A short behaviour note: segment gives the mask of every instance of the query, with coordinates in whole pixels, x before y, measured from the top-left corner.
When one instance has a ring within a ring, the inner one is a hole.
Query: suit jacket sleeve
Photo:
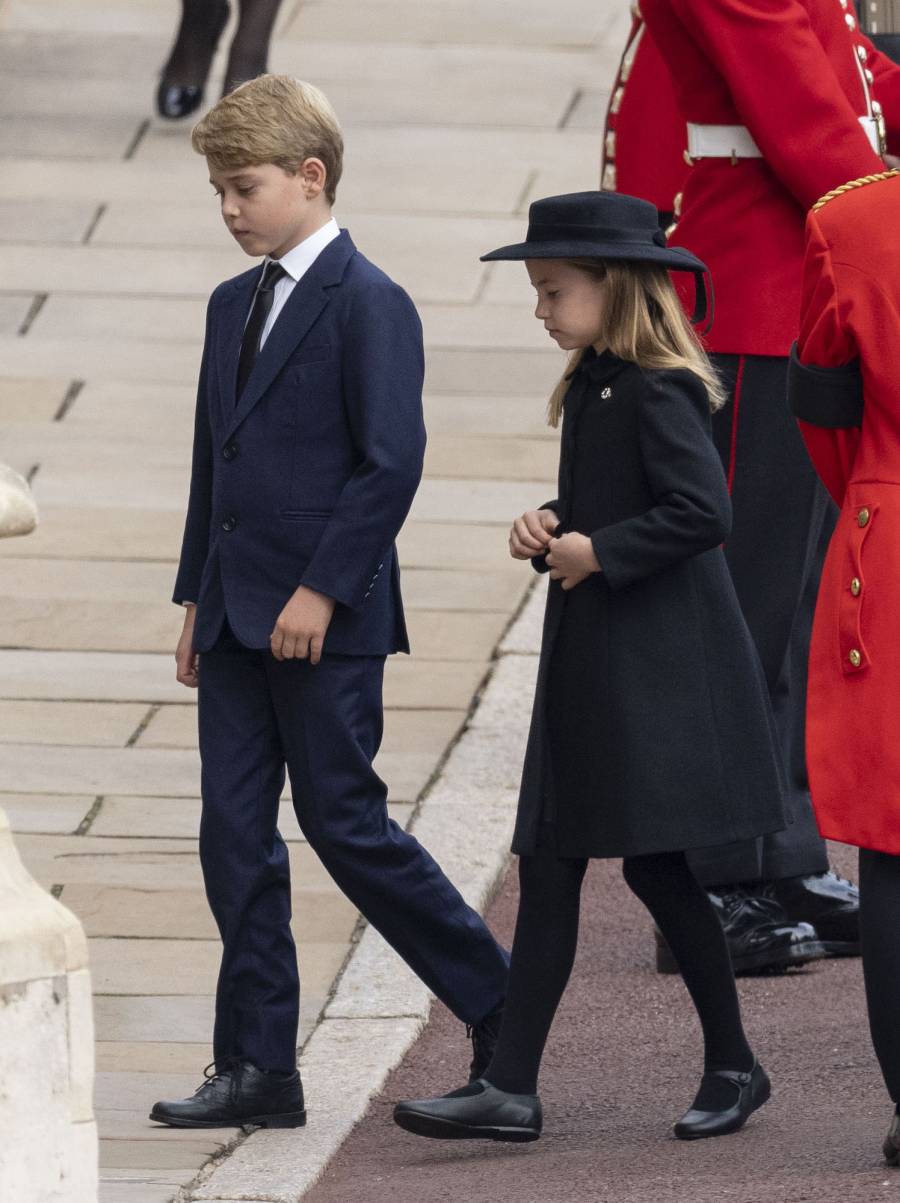
[[[814,466],[829,492],[839,505],[843,501],[858,443],[862,412],[862,391],[857,344],[846,317],[850,298],[839,297],[835,268],[827,240],[821,230],[815,212],[807,219],[807,237],[803,273],[800,335],[792,353],[789,371],[789,399]]]
[[[644,513],[596,530],[591,536],[594,551],[610,589],[622,588],[721,544],[731,529],[731,506],[724,472],[710,435],[708,397],[700,380],[686,373],[657,373],[645,379],[645,392],[639,404],[639,436],[643,463],[655,504]]]
[[[874,151],[860,125],[858,117],[838,81],[822,43],[812,29],[805,7],[797,0],[672,0],[672,5],[697,42],[723,75],[742,123],[748,127],[769,166],[804,209],[809,209],[822,195],[848,180],[883,170],[883,162]]]
[[[868,59],[867,66],[875,78],[872,86],[875,99],[882,105],[887,137],[887,149],[889,153],[896,155],[900,154],[900,66],[877,48],[868,39],[863,38],[868,48]]]
[[[421,324],[412,301],[401,288],[387,281],[369,285],[351,299],[343,341],[342,366],[346,415],[358,456],[357,466],[342,491],[313,556],[299,583],[354,609],[361,609],[406,517],[421,478],[425,445],[422,395],[424,360]]]
[[[215,292],[208,305],[205,336],[196,401],[191,476],[188,505],[179,564],[172,601],[180,605],[189,602],[196,602],[199,597],[201,578],[208,554],[212,496],[212,440],[209,416],[208,371],[213,336],[212,332]]]

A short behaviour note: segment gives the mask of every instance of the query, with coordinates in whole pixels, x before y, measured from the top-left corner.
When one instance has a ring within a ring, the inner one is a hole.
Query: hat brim
[[[706,265],[698,258],[684,248],[651,246],[644,243],[600,243],[556,241],[557,242],[521,243],[499,248],[480,257],[480,261],[520,261],[528,259],[554,259],[595,258],[607,261],[611,260],[656,263],[670,270],[679,270],[702,274],[707,271]]]

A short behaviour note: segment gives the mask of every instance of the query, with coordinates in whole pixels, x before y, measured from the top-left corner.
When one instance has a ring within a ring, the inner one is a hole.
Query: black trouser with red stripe
[[[733,529],[724,549],[740,602],[760,656],[770,691],[786,769],[790,825],[785,831],[759,839],[688,854],[693,871],[705,885],[783,878],[820,872],[827,868],[826,845],[819,835],[809,797],[804,748],[807,662],[811,627],[820,574],[837,511],[814,472],[786,398],[787,358],[714,354],[713,361],[726,383],[730,400],[713,418],[713,435],[727,473],[733,506]]]

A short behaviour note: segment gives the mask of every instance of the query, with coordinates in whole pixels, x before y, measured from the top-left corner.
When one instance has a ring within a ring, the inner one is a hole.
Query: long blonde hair
[[[666,269],[654,263],[608,261],[585,258],[574,258],[565,261],[605,284],[603,339],[611,354],[649,370],[687,369],[698,376],[706,387],[712,411],[722,408],[726,399],[722,385],[682,307]],[[548,406],[548,423],[555,428],[559,423],[570,378],[584,354],[584,348],[572,353],[566,372],[553,391]]]

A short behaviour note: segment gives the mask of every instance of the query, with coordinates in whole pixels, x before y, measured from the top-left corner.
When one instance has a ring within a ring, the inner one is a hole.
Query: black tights
[[[228,0],[182,0],[181,20],[177,36],[163,71],[164,78],[171,84],[202,86],[209,72],[220,34],[227,22],[229,11]],[[281,0],[240,0],[238,22],[231,44],[223,88],[223,95],[241,83],[255,77],[266,70],[269,42]]]
[[[485,1077],[498,1088],[512,1093],[535,1094],[543,1048],[573,965],[577,944],[581,887],[588,861],[558,857],[543,844],[535,855],[519,858],[520,900],[511,963],[509,987],[498,1045]],[[627,857],[622,864],[625,881],[652,914],[677,961],[700,1018],[705,1044],[705,1069],[750,1069],[754,1058],[744,1034],[732,968],[723,929],[707,895],[691,873],[683,852]],[[733,1096],[720,1103],[713,1082],[699,1105],[714,1107],[732,1102]]]
[[[900,1110],[900,987],[900,856],[863,849],[859,853],[861,939],[864,978],[872,1039],[889,1095]]]

